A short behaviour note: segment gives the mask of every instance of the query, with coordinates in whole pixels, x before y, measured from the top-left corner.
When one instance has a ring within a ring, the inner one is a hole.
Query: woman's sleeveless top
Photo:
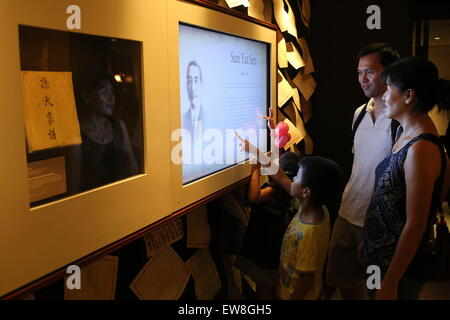
[[[81,179],[82,183],[82,190],[87,190],[116,181],[132,175],[131,165],[129,157],[124,148],[123,136],[120,124],[116,119],[111,118],[113,133],[113,140],[107,144],[101,144],[94,141],[84,134],[82,134],[82,175]]]
[[[405,146],[396,153],[392,153],[379,164],[376,169],[376,174],[375,187],[371,202],[365,218],[364,229],[364,261],[365,267],[372,265],[376,265],[380,267],[383,277],[387,269],[393,256],[402,231],[406,222],[406,191],[405,174],[403,166],[405,160],[409,149],[415,142],[422,140],[427,140],[437,145],[441,152],[441,172],[434,186],[432,202],[429,212],[423,214],[428,214],[428,221],[426,231],[423,236],[417,252],[406,273],[408,275],[415,278],[420,279],[424,277],[427,254],[426,246],[430,233],[436,207],[438,203],[445,169],[445,155],[444,150],[437,136],[430,134],[421,134],[407,143]]]

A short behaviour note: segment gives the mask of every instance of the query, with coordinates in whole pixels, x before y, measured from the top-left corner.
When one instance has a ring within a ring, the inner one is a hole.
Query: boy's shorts
[[[338,216],[335,222],[332,233],[328,257],[327,272],[327,281],[328,285],[337,288],[352,288],[357,286],[363,281],[364,273],[361,263],[358,256],[358,249],[363,239],[362,228],[352,224],[340,216]]]

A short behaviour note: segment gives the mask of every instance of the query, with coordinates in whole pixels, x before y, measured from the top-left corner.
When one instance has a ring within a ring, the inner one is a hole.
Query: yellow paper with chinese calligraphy
[[[54,72],[32,71],[22,71],[22,82],[24,102],[25,125],[28,151],[30,153],[41,150],[79,144],[82,142],[80,134],[80,129],[77,114],[71,72]]]

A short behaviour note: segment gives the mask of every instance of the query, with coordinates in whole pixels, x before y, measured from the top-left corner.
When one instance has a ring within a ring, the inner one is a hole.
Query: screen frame
[[[169,104],[171,117],[170,122],[171,132],[181,127],[180,82],[178,39],[179,23],[191,26],[235,36],[268,44],[269,55],[268,78],[268,102],[267,111],[270,106],[275,110],[277,93],[276,69],[277,49],[277,27],[264,23],[256,23],[257,19],[241,19],[240,14],[226,14],[216,7],[211,5],[199,6],[194,4],[199,1],[188,1],[168,0],[168,35],[169,57],[169,78],[177,80],[169,82]],[[250,175],[250,168],[247,162],[232,165],[224,169],[183,185],[182,176],[182,165],[171,162],[172,174],[172,211],[176,211],[188,206],[232,184],[244,179]],[[171,141],[172,150],[177,147],[178,141]],[[267,146],[269,152],[271,146],[269,134]]]

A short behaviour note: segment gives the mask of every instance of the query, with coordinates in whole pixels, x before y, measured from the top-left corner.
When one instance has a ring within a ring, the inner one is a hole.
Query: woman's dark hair
[[[364,47],[359,51],[357,56],[358,60],[363,57],[372,53],[378,53],[379,57],[380,63],[383,67],[385,67],[391,64],[400,59],[400,55],[396,50],[386,43],[373,43]]]
[[[98,72],[100,73],[93,74],[89,76],[86,76],[81,85],[81,89],[83,93],[90,93],[96,89],[98,89],[100,84],[103,82],[109,82],[114,86],[115,82],[114,78],[112,74],[107,72]]]
[[[381,73],[381,77],[384,82],[388,82],[403,92],[409,89],[413,90],[415,94],[415,109],[420,112],[424,113],[430,111],[436,103],[440,108],[450,109],[450,87],[449,82],[443,79],[439,79],[438,75],[438,71],[436,67],[432,62],[420,57],[409,57],[404,58],[385,68]]]
[[[330,159],[318,156],[308,156],[301,159],[299,165],[299,169],[302,169],[301,174],[301,183],[302,187],[309,187],[311,191],[311,201],[317,205],[321,205],[326,203],[333,199],[341,190],[343,183],[343,173],[341,168],[335,162]]]

